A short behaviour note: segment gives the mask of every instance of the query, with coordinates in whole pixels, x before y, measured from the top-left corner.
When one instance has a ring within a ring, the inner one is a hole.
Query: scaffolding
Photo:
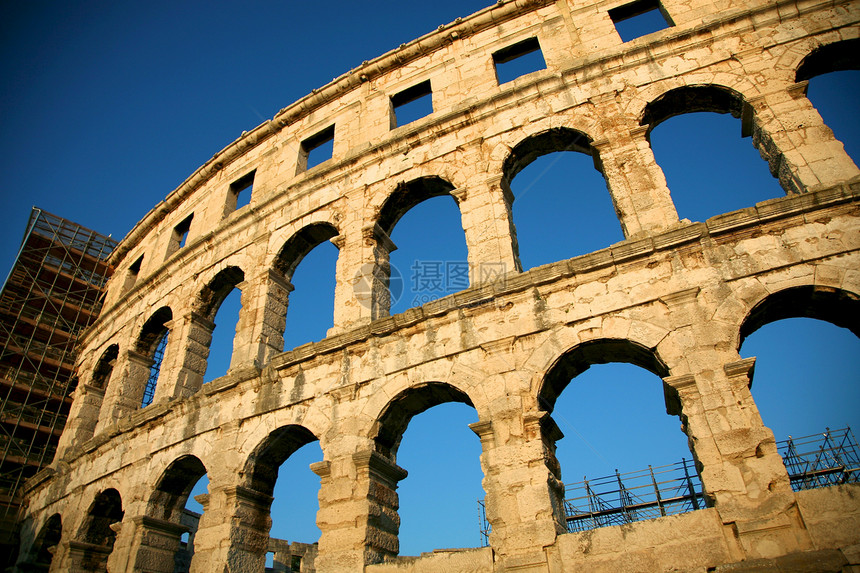
[[[568,532],[578,532],[607,526],[618,525],[696,510],[706,506],[702,484],[693,462],[683,459],[678,463],[622,474],[617,471],[612,475],[565,485],[566,493],[575,495],[564,500],[565,514]],[[790,438],[776,443],[794,491],[848,483],[860,483],[860,449],[849,427],[797,438]],[[487,519],[484,499],[479,501],[479,529],[482,546],[488,546],[491,527]]]
[[[787,440],[777,443],[777,447],[787,469],[792,488],[796,491],[846,483],[860,482],[860,451],[849,427],[831,431],[828,427],[824,433],[795,439],[790,436]]]
[[[573,496],[564,500],[567,527],[569,532],[582,531],[606,526],[623,524],[686,512],[705,507],[702,484],[692,461],[683,459],[677,463],[621,474],[616,470],[613,475],[566,485],[566,491]]]
[[[100,311],[106,282],[112,271],[106,259],[117,243],[112,239],[34,207],[16,260],[0,293],[0,436],[0,546],[13,542],[23,482],[52,461],[72,401],[71,394],[77,383],[74,374],[76,340],[81,331],[93,322]]]

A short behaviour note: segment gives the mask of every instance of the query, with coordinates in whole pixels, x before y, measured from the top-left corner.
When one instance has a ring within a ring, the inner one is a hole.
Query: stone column
[[[508,187],[502,184],[502,174],[487,179],[481,184],[475,184],[465,188],[460,188],[451,192],[457,201],[461,213],[462,225],[465,233],[470,271],[470,282],[472,286],[497,280],[505,273],[523,270],[517,256],[516,237],[512,216],[513,195]]]
[[[289,294],[295,287],[280,273],[273,269],[267,269],[258,275],[237,285],[241,292],[241,308],[236,328],[231,361],[231,370],[250,367],[263,368],[273,356],[284,351],[284,334]]]
[[[657,163],[647,137],[647,126],[639,126],[632,123],[627,129],[614,128],[611,132],[611,139],[595,140],[591,146],[599,156],[594,160],[600,165],[625,237],[632,238],[657,233],[679,223],[678,215],[661,168]]]
[[[191,396],[199,390],[203,383],[213,331],[215,326],[213,322],[194,312],[190,312],[178,320],[174,320],[166,324],[170,330],[170,335],[153,401],[158,402]]]
[[[207,573],[213,571],[263,571],[271,524],[269,513],[273,497],[241,486],[234,486],[213,490],[210,482],[210,492],[205,500],[203,513],[194,541],[194,554],[191,566],[191,573]]]
[[[112,378],[115,382],[108,386],[98,421],[95,428],[96,434],[116,424],[118,420],[140,409],[145,386],[149,377],[150,370],[154,362],[151,358],[130,350],[119,356]]]
[[[318,524],[322,532],[315,568],[321,571],[334,571],[361,570],[367,564],[378,563],[399,553],[398,533],[400,521],[398,513],[399,503],[396,491],[398,482],[407,476],[407,472],[386,457],[373,450],[364,450],[340,459],[315,463],[310,468],[321,477],[320,504]]]
[[[67,571],[71,573],[82,573],[106,571],[108,559],[111,553],[111,548],[80,541],[73,540],[69,542],[68,550]],[[63,570],[52,566],[55,571]]]
[[[803,192],[844,182],[860,175],[860,171],[812,104],[806,96],[808,81],[801,82],[781,87],[763,96],[749,100],[744,107],[743,119],[743,135],[752,135],[754,145],[769,163],[771,171],[787,192]]]
[[[664,378],[674,398],[667,401],[669,414],[680,414],[684,429],[688,436],[709,504],[717,508],[723,522],[733,532],[730,536],[738,541],[739,558],[767,558],[812,548],[809,538],[799,517],[787,474],[776,448],[772,432],[763,425],[749,390],[754,358],[725,363],[721,373],[709,372],[710,376],[689,374]]]
[[[181,535],[189,531],[188,527],[161,519],[145,516],[132,518],[134,526],[134,537],[132,543],[131,558],[127,571],[154,573],[172,573],[175,569],[175,562],[176,554],[180,547]]]
[[[100,389],[85,383],[78,386],[73,403],[70,409],[67,423],[59,442],[56,458],[61,460],[65,452],[71,447],[78,446],[93,437],[105,396],[105,389]]]
[[[487,495],[485,503],[487,518],[491,526],[490,544],[503,561],[505,567],[530,571],[534,568],[543,571],[546,567],[544,548],[553,544],[558,534],[566,532],[565,516],[563,507],[564,487],[560,480],[559,466],[555,456],[555,442],[563,436],[547,412],[527,412],[512,411],[498,414],[490,421],[480,421],[469,426],[480,437],[482,446],[481,462],[485,477],[483,482]]]
[[[334,307],[334,325],[328,334],[332,335],[370,322],[375,319],[388,316],[391,304],[391,297],[389,289],[390,265],[390,253],[397,249],[385,232],[375,223],[362,228],[360,234],[342,235],[333,239],[340,252],[338,257]],[[409,270],[399,269],[401,273]]]

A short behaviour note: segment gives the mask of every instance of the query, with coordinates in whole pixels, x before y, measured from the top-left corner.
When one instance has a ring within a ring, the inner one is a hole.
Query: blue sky
[[[151,2],[144,4],[105,2],[60,3],[37,1],[5,4],[0,22],[0,190],[4,208],[0,216],[0,268],[4,274],[13,261],[32,205],[118,238],[215,152],[292,102],[353,67],[487,4],[484,0],[401,3],[377,1],[330,3],[323,9],[306,2]],[[665,414],[659,378],[630,365],[595,366],[575,379],[560,398],[554,416],[566,437],[558,445],[564,481],[670,463],[690,454],[677,419]],[[740,354],[758,357],[753,394],[766,422],[780,440],[849,424],[860,430],[859,343],[847,330],[801,318],[769,325],[749,337]],[[482,497],[478,439],[465,425],[478,419],[471,407],[445,404],[414,418],[403,439],[397,462],[411,473],[401,484],[401,553],[412,554],[442,547],[478,545],[477,498]],[[673,118],[653,130],[652,145],[682,217],[697,220],[783,194],[748,139],[740,138],[740,120],[716,114],[692,114]],[[523,263],[526,268],[603,248],[623,238],[603,181],[587,156],[570,153],[544,156],[514,179],[514,212]],[[399,248],[391,258],[408,286],[393,310],[397,312],[447,291],[411,291],[413,267],[428,269],[427,264],[466,261],[465,244],[455,201],[443,196],[418,205],[398,223],[391,236]],[[335,248],[327,243],[312,252],[295,272],[288,319],[287,348],[322,338],[331,323]],[[299,541],[313,541],[320,535],[313,524],[318,479],[306,466],[322,457],[318,444],[311,444],[288,460],[281,469],[273,512],[273,536]],[[860,155],[857,97],[860,72],[841,72],[811,81],[809,96],[856,160]],[[236,309],[228,300],[218,315],[209,378],[224,374]]]

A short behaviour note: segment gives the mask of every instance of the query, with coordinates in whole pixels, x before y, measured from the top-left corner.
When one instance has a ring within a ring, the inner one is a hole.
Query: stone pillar
[[[787,85],[758,98],[751,99],[744,107],[743,120],[743,135],[752,135],[754,144],[761,154],[769,163],[771,171],[787,192],[804,192],[841,183],[860,175],[860,171],[812,104],[806,96],[808,81],[803,81],[796,84]]]
[[[595,141],[591,145],[599,157],[594,160],[600,165],[625,237],[630,238],[657,233],[679,223],[679,219],[662,170],[655,160],[651,146],[646,136],[647,126],[632,124],[628,130],[616,129],[610,131],[612,138]]]
[[[689,438],[709,503],[717,508],[723,522],[731,532],[728,537],[738,540],[739,559],[767,558],[812,548],[810,540],[799,516],[786,471],[777,450],[772,432],[763,425],[749,390],[754,358],[726,363],[721,373],[710,372],[712,379],[691,374],[663,378],[674,397],[674,407],[669,399],[669,414],[680,414],[684,429]]]
[[[181,535],[189,531],[188,527],[161,519],[145,516],[141,516],[131,519],[134,526],[134,537],[132,543],[131,559],[127,571],[154,573],[174,573],[176,554],[180,547]]]
[[[565,518],[563,506],[564,487],[560,480],[559,466],[555,456],[555,442],[563,436],[547,412],[532,412],[526,413],[511,411],[495,415],[491,421],[480,421],[469,426],[480,437],[482,446],[481,464],[484,471],[484,488],[487,494],[485,503],[487,518],[491,526],[490,543],[506,567],[525,571],[546,571],[546,559],[544,548],[553,544],[558,534],[566,532]]]
[[[335,334],[389,315],[391,303],[391,295],[389,290],[390,264],[390,253],[397,249],[385,232],[376,223],[362,227],[360,236],[349,235],[336,237],[333,241],[340,250],[337,266],[337,282],[335,290],[334,312],[334,325],[328,334]],[[409,271],[400,268],[401,273]]]
[[[116,424],[118,420],[140,409],[145,386],[149,377],[150,370],[154,362],[151,358],[130,350],[119,356],[112,378],[115,382],[108,386],[99,418],[95,428],[96,434]]]
[[[451,192],[457,201],[461,213],[462,225],[465,233],[470,271],[470,282],[472,286],[497,280],[505,273],[523,270],[517,256],[516,238],[511,211],[513,200],[513,196],[509,188],[502,184],[502,175],[497,175],[480,184],[471,185],[467,188],[460,188]]]
[[[65,428],[59,442],[56,457],[58,459],[62,459],[65,452],[70,448],[79,445],[93,437],[105,396],[105,389],[97,388],[88,384],[81,384],[77,388]]]
[[[213,322],[194,312],[190,312],[180,319],[166,323],[171,332],[160,372],[158,384],[155,391],[154,402],[159,402],[191,396],[199,390],[203,383],[213,331],[215,326]]]
[[[82,573],[106,571],[108,559],[111,553],[111,548],[81,541],[73,540],[69,542],[68,550],[67,571],[70,573]],[[52,566],[52,569],[56,571],[64,570],[57,567]]]
[[[267,269],[258,275],[237,285],[241,292],[241,308],[236,328],[231,361],[231,370],[250,367],[263,368],[274,355],[284,351],[284,335],[289,294],[294,288],[281,273],[273,269]]]
[[[271,524],[269,513],[273,497],[239,486],[213,490],[210,482],[210,492],[207,497],[197,496],[198,502],[203,498],[204,511],[194,541],[194,554],[191,566],[191,573],[207,573],[213,571],[263,571]]]
[[[373,450],[355,452],[350,458],[315,463],[310,468],[321,477],[320,504],[318,524],[322,532],[315,568],[321,571],[336,571],[361,570],[365,564],[379,563],[398,554],[399,550],[398,534],[400,521],[398,513],[399,503],[396,491],[398,482],[408,476],[406,471],[384,456]]]

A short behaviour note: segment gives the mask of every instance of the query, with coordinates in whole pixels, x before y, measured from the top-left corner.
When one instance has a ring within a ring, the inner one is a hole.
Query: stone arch
[[[795,78],[797,82],[808,80],[816,76],[835,71],[854,70],[860,70],[860,58],[858,54],[860,50],[860,39],[849,39],[822,45],[814,49],[804,56],[796,68]]]
[[[221,270],[210,280],[198,294],[193,307],[194,311],[207,320],[213,321],[223,301],[238,284],[244,281],[245,277],[244,273],[241,268],[234,266],[230,266]]]
[[[111,344],[102,354],[95,366],[91,381],[91,385],[100,390],[104,390],[109,382],[115,362],[119,354],[119,348],[118,344]]]
[[[653,348],[648,348],[636,341],[625,339],[602,338],[584,342],[575,346],[564,353],[554,362],[543,377],[538,393],[538,408],[551,413],[558,397],[571,380],[593,365],[617,362],[629,363],[649,371],[661,378],[669,376],[669,368]]]
[[[647,128],[649,133],[656,126],[672,117],[686,113],[703,112],[728,113],[737,118],[741,118],[745,103],[744,96],[739,92],[731,88],[715,84],[700,84],[683,86],[670,89],[648,103],[641,113],[639,123]]]
[[[136,402],[138,393],[141,397],[141,408],[149,405],[154,399],[157,384],[164,361],[169,331],[168,323],[173,320],[173,314],[171,308],[165,306],[154,312],[144,324],[135,344],[135,350],[145,363],[137,364],[135,368],[135,375],[129,376],[133,381],[143,377],[141,388],[134,388],[133,392]]]
[[[138,570],[144,568],[148,571],[170,573],[177,569],[178,565],[190,557],[187,553],[180,557],[182,535],[186,533],[194,534],[195,528],[183,522],[183,512],[187,498],[198,480],[206,474],[206,468],[198,458],[192,455],[183,455],[171,462],[158,478],[156,485],[147,502],[146,513],[137,526],[140,532],[139,541],[133,552],[133,564],[131,569]]]
[[[117,534],[111,526],[122,521],[124,513],[121,496],[115,488],[109,488],[100,492],[94,499],[88,509],[75,541],[70,544],[70,550],[72,562],[71,570],[80,571],[107,571],[107,561],[113,549]]]
[[[374,440],[375,450],[394,461],[402,437],[411,419],[415,416],[434,406],[450,402],[458,402],[474,407],[474,403],[466,392],[450,384],[442,382],[426,382],[406,388],[389,401],[377,418],[371,430],[370,438]]]
[[[748,102],[747,95],[736,89],[715,83],[691,84],[669,89],[647,103],[641,112],[639,121],[640,125],[646,128],[646,136],[650,141],[650,133],[656,126],[672,117],[689,113],[702,112],[727,113],[741,120],[741,136],[752,136],[752,143],[767,162],[771,173],[779,182],[785,193],[800,193],[803,187],[796,173],[796,169],[790,164],[783,151],[779,149],[765,126],[766,120],[758,117],[757,109]]]
[[[147,514],[161,519],[178,522],[186,500],[197,481],[207,473],[206,467],[195,455],[183,455],[170,463],[161,475],[148,501],[147,508]]]
[[[603,173],[598,151],[592,145],[592,138],[583,132],[578,130],[565,127],[554,127],[527,137],[516,144],[509,152],[502,165],[502,184],[505,192],[510,193],[510,184],[516,175],[529,164],[540,156],[559,151],[572,151],[586,154],[593,158],[596,171]]]
[[[290,237],[280,250],[273,264],[274,268],[289,282],[298,265],[310,251],[323,242],[339,235],[338,229],[330,223],[324,222],[314,222],[305,226]]]
[[[769,294],[754,304],[744,318],[738,330],[737,348],[739,349],[746,337],[765,325],[783,319],[801,317],[819,319],[850,330],[850,331],[860,338],[860,296],[850,291],[829,287],[813,285],[807,285],[788,288]]]
[[[59,545],[62,535],[62,518],[59,513],[55,513],[48,518],[39,531],[34,540],[26,559],[22,564],[26,564],[26,571],[39,572],[48,572],[52,563],[55,548]]]
[[[403,215],[418,204],[428,199],[439,196],[449,195],[456,188],[446,180],[434,175],[435,176],[423,176],[407,181],[398,183],[393,192],[388,195],[380,207],[375,219],[378,226],[386,235],[390,235],[397,223]]]
[[[521,251],[520,235],[528,226],[522,226],[523,222],[535,224],[535,218],[524,222],[521,218],[519,228],[514,224],[516,220],[515,197],[512,186],[513,179],[531,163],[542,156],[558,152],[576,152],[591,157],[594,168],[601,176],[603,183],[602,194],[607,194],[611,202],[611,212],[604,210],[605,204],[599,209],[587,203],[588,199],[599,195],[596,181],[590,181],[586,188],[591,192],[588,197],[580,195],[578,203],[587,205],[582,211],[590,216],[597,216],[603,224],[605,216],[616,218],[619,226],[615,231],[621,231],[609,241],[592,244],[588,248],[566,254],[568,257],[596,250],[623,238],[626,234],[626,222],[622,220],[616,195],[613,190],[605,173],[598,149],[592,145],[593,139],[586,132],[569,127],[551,127],[529,135],[518,142],[510,149],[501,165],[501,179],[499,184],[503,194],[511,225],[510,231],[513,251],[518,269],[528,268],[534,266],[533,262],[524,263],[523,259],[525,251]],[[541,217],[536,219],[541,221],[537,228],[543,229],[547,228]],[[542,235],[540,239],[546,240],[550,237]],[[538,264],[545,264],[553,261],[542,261]],[[582,219],[576,219],[573,224],[579,223]]]
[[[136,341],[135,346],[135,351],[150,358],[155,351],[157,344],[161,338],[168,330],[167,323],[173,319],[173,314],[170,307],[164,306],[155,311],[144,324]]]
[[[273,493],[280,466],[296,451],[305,445],[318,440],[317,436],[304,426],[296,424],[288,424],[271,431],[252,452],[249,456],[245,466],[244,474],[247,478],[247,486],[254,491],[270,497]]]

